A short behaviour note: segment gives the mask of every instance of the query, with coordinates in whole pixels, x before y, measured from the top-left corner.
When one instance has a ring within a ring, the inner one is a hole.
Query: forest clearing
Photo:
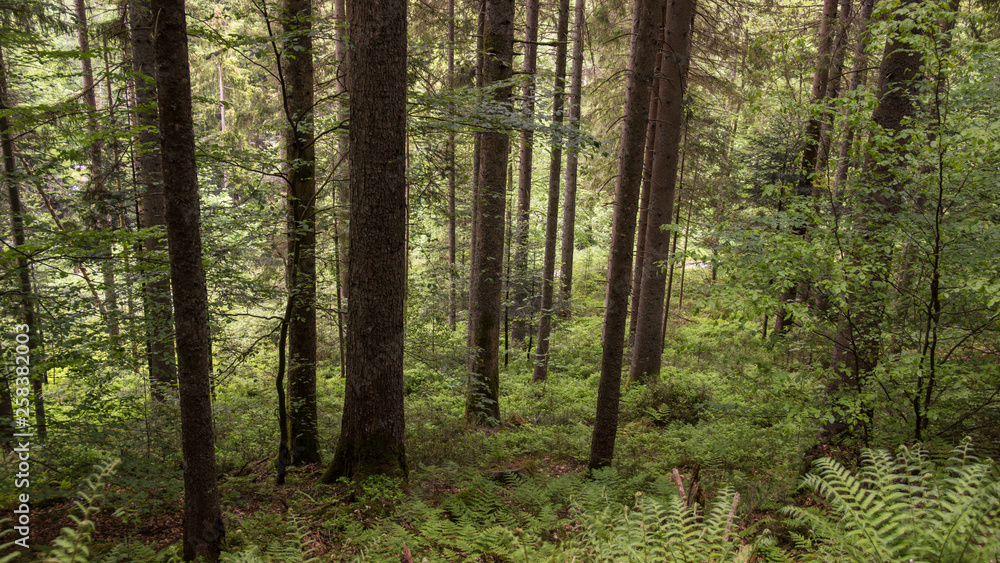
[[[0,144],[3,159],[0,426],[0,562],[246,562],[555,563],[652,562],[1000,562],[1000,273],[1000,5],[994,0],[418,0],[0,0]]]

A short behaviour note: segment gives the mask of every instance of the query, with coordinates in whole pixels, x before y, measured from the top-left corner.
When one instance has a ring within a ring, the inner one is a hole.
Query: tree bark
[[[29,361],[33,367],[29,370],[33,399],[36,429],[39,439],[44,441],[47,437],[47,424],[45,410],[43,385],[44,371],[41,367],[36,351],[40,337],[36,323],[34,304],[34,297],[31,286],[30,264],[27,255],[21,250],[26,242],[24,225],[25,215],[20,199],[20,187],[15,161],[11,123],[7,112],[12,108],[9,96],[7,81],[7,68],[5,64],[2,45],[0,45],[0,151],[2,155],[4,170],[3,180],[6,185],[10,211],[13,248],[17,253],[18,295],[21,320],[29,328],[24,332],[28,334]],[[3,401],[9,404],[9,390]]]
[[[858,35],[853,54],[853,62],[848,89],[849,94],[853,94],[865,82],[867,59],[866,51],[869,38],[868,25],[874,6],[874,0],[862,0],[860,19],[856,27]],[[839,199],[839,193],[845,184],[851,161],[850,155],[850,149],[854,139],[854,128],[847,124],[848,120],[853,112],[849,105],[845,111],[845,120],[844,130],[840,146],[836,173],[832,190],[832,198],[836,204]]]
[[[153,18],[148,0],[133,0],[129,9],[132,62],[134,72],[135,108],[134,112],[136,149],[135,158],[136,180],[142,190],[142,227],[148,229],[165,229],[165,198],[161,159],[157,142],[158,115],[156,101],[155,72],[155,57],[153,41]],[[144,286],[148,364],[152,398],[162,403],[168,389],[176,390],[177,379],[173,329],[173,315],[169,274],[166,262],[167,242],[161,235],[146,237],[144,247],[154,265],[163,266]]]
[[[649,195],[656,138],[658,126],[657,120],[662,56],[658,51],[656,67],[650,98],[642,177],[639,206],[639,212],[636,239],[636,245],[629,319],[628,345],[631,347],[634,343],[643,270],[648,219]],[[663,45],[663,31],[661,27],[658,43],[662,51]]]
[[[288,128],[285,132],[285,155],[288,167],[288,260],[286,276],[291,303],[288,331],[288,350],[289,362],[288,377],[291,459],[293,465],[320,463],[316,390],[316,231],[314,121],[312,39],[312,0],[284,0],[281,15],[282,30],[285,37],[282,53],[283,79],[282,90]]]
[[[458,305],[456,257],[457,253],[456,212],[456,135],[454,131],[449,131],[447,150],[448,192],[448,260],[449,302],[448,319],[449,329],[454,331],[456,327]],[[448,7],[448,90],[454,90],[455,86],[455,0],[449,0]]]
[[[99,138],[100,133],[97,123],[97,109],[96,90],[93,75],[89,45],[87,8],[84,0],[75,0],[74,4],[77,23],[77,38],[81,56],[80,60],[83,85],[82,97],[86,106],[87,129],[91,139],[87,148],[90,159],[90,168],[84,198],[88,205],[87,221],[89,228],[97,230],[110,230],[113,226],[113,207],[110,194],[105,183],[102,144]],[[116,337],[119,333],[112,250],[108,241],[98,242],[105,287],[105,298],[104,302],[107,313],[105,317],[109,336]]]
[[[476,228],[471,270],[468,372],[469,376],[465,418],[471,424],[493,426],[499,424],[499,332],[501,321],[502,258],[505,208],[506,174],[510,138],[505,131],[489,130],[481,133],[478,201],[475,217]],[[488,88],[510,78],[512,69],[514,0],[486,0],[483,15],[483,87]],[[509,105],[511,88],[506,86],[493,89],[492,102],[498,105]]]
[[[528,271],[528,249],[533,161],[533,127],[527,127],[521,130],[519,160],[517,221],[515,235],[514,272],[512,283],[514,287],[514,297],[511,307],[514,313],[511,334],[511,339],[517,347],[523,346],[530,330],[528,321],[531,316],[531,282]],[[522,74],[527,75],[527,82],[523,89],[522,113],[525,120],[534,120],[539,4],[539,0],[528,0],[526,6],[525,36]]]
[[[218,493],[210,387],[211,373],[206,284],[203,267],[200,228],[200,206],[192,113],[191,87],[184,0],[151,0],[151,12],[156,15],[155,47],[156,75],[168,240],[178,362],[184,478],[184,559],[191,560],[203,555],[210,561],[217,561],[224,530]]]
[[[337,66],[335,89],[338,117],[342,129],[338,131],[337,142],[337,171],[346,171],[349,151],[349,135],[346,129],[349,119],[349,63],[347,53],[347,45],[348,25],[345,0],[334,0],[334,17],[337,23],[334,56]],[[345,337],[345,324],[346,314],[345,307],[349,306],[347,298],[349,261],[349,218],[350,194],[348,172],[339,175],[336,192],[337,198],[336,203],[338,252],[339,292],[338,321],[339,343],[342,365],[345,361],[346,350]]]
[[[560,173],[562,169],[562,136],[557,129],[563,124],[563,114],[567,48],[569,0],[560,0],[558,7],[557,40],[553,102],[553,124],[554,128],[550,158],[548,197],[543,262],[541,311],[533,374],[533,382],[545,381],[547,377],[549,342],[551,332],[552,313],[554,290],[554,281],[560,188]]]
[[[818,37],[817,64],[812,86],[811,99],[813,106],[822,105],[826,96],[833,42],[833,30],[837,15],[837,0],[824,0]],[[810,116],[805,129],[803,154],[801,160],[799,178],[795,187],[795,197],[802,201],[813,197],[815,173],[819,151],[822,119],[822,112],[813,112]],[[776,312],[774,333],[780,335],[787,331],[793,320],[789,311],[783,307]],[[783,290],[780,300],[784,303],[790,303],[796,300],[798,282]],[[804,217],[800,222],[792,227],[793,233],[804,238],[808,231]]]
[[[405,430],[403,388],[404,306],[406,283],[406,41],[407,25],[405,0],[387,0],[379,3],[349,2],[347,8],[351,31],[350,58],[352,102],[350,112],[351,255],[348,278],[347,377],[341,433],[332,462],[320,481],[331,483],[342,477],[358,480],[369,474],[384,474],[406,478],[407,470],[404,442]]]
[[[904,121],[915,116],[915,100],[922,56],[898,36],[889,36],[879,70],[878,103],[872,115],[874,130],[868,143],[875,145],[877,136],[888,136],[894,138],[891,148],[877,155],[872,151],[866,159],[863,170],[865,189],[860,192],[854,225],[848,245],[848,258],[855,265],[854,272],[869,272],[848,279],[846,312],[841,315],[835,337],[831,363],[835,375],[826,383],[826,398],[831,403],[844,398],[857,398],[870,381],[872,372],[877,365],[881,347],[881,331],[888,279],[888,266],[891,260],[887,228],[890,218],[899,212],[904,178],[897,176],[897,170],[902,174],[906,172],[905,157],[909,135],[902,134]],[[819,437],[822,444],[846,443],[860,427],[862,443],[868,441],[870,407],[862,404],[859,416],[834,409],[833,420],[823,426]],[[915,6],[919,0],[907,0],[906,5]]]
[[[680,141],[684,118],[683,100],[690,56],[691,32],[694,13],[694,0],[671,0],[668,6],[664,37],[658,109],[658,123],[648,211],[644,261],[635,338],[630,375],[630,380],[645,382],[655,380],[659,376],[663,343],[662,330],[666,274],[662,266],[670,257],[671,232],[662,228],[672,223],[672,218],[678,169]]]
[[[610,465],[613,457],[618,420],[622,363],[635,231],[635,225],[641,179],[648,109],[657,53],[656,32],[662,18],[662,0],[635,0],[632,19],[632,33],[624,119],[619,150],[615,200],[608,268],[603,333],[603,347],[596,413],[588,466],[592,470]]]
[[[568,318],[571,314],[571,304],[573,276],[576,201],[580,131],[583,52],[583,29],[585,25],[585,8],[586,0],[577,0],[575,5],[573,46],[569,104],[569,116],[570,136],[566,158],[566,172],[563,202],[563,214],[560,267],[562,275],[562,281],[560,298],[562,315]]]

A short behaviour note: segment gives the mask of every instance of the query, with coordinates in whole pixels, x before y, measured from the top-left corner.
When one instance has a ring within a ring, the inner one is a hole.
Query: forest
[[[0,145],[2,152],[0,332],[0,562],[398,562],[404,563],[849,562],[1000,562],[1000,349],[1000,2],[989,0],[108,0],[0,0]]]

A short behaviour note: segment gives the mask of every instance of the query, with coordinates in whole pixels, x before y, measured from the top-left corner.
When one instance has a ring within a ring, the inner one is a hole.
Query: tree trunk
[[[555,128],[551,151],[543,264],[541,313],[533,374],[533,381],[537,382],[546,380],[547,376],[549,341],[551,330],[552,312],[554,289],[554,276],[560,188],[560,174],[562,167],[562,136]],[[553,102],[553,124],[556,129],[562,126],[566,67],[569,0],[560,0],[558,10],[557,37]]]
[[[846,56],[847,40],[854,17],[853,4],[852,0],[839,0],[838,21],[838,28],[831,47],[830,64],[822,109],[818,151],[814,172],[816,177],[813,186],[813,197],[819,197],[820,185],[830,187],[821,180],[829,165],[829,157],[832,140],[831,133],[833,126],[834,113],[831,106],[834,100],[838,99],[841,88],[842,77]]]
[[[339,242],[338,257],[339,286],[338,327],[340,341],[339,346],[343,365],[346,353],[345,334],[346,307],[350,306],[347,299],[348,286],[349,242],[349,217],[350,193],[348,171],[349,133],[345,130],[340,130],[337,139],[337,155],[336,170],[345,172],[338,175],[339,179],[336,190],[337,238]],[[334,17],[337,23],[334,58],[337,63],[335,90],[337,102],[338,121],[343,125],[348,123],[349,115],[349,63],[347,53],[347,45],[348,25],[345,0],[334,0]]]
[[[191,88],[184,0],[151,0],[151,12],[156,15],[155,56],[166,214],[178,365],[184,474],[184,558],[189,561],[202,554],[213,562],[219,559],[220,543],[224,533],[217,482],[210,386],[211,373],[206,283],[203,269],[197,167],[192,116]]]
[[[571,313],[570,302],[572,295],[576,200],[580,130],[583,53],[583,29],[585,25],[585,0],[576,0],[574,19],[574,32],[569,104],[569,125],[571,130],[566,159],[566,173],[564,193],[560,268],[562,275],[562,280],[560,300],[562,304],[561,309],[563,316],[569,317]]]
[[[135,94],[136,153],[135,157],[136,181],[142,188],[142,227],[148,229],[165,229],[165,203],[161,160],[157,144],[158,115],[156,102],[155,71],[155,55],[153,45],[153,19],[148,0],[133,0],[130,6],[130,34]],[[145,284],[146,333],[151,394],[156,402],[163,402],[167,390],[176,388],[177,382],[169,272],[165,266]],[[167,250],[166,240],[161,236],[150,236],[145,241],[145,250],[154,264],[168,266],[163,263]]]
[[[84,0],[75,0],[78,45],[81,52],[81,67],[83,86],[82,97],[86,106],[87,124],[88,134],[91,138],[88,149],[91,164],[84,198],[88,205],[87,223],[92,230],[110,230],[112,226],[112,218],[113,210],[104,177],[102,149],[96,117],[97,109],[96,90],[94,82],[89,45],[87,8]],[[111,245],[105,241],[99,241],[99,252],[102,259],[102,268],[105,286],[105,305],[107,313],[105,319],[110,337],[117,337],[119,332]]]
[[[869,38],[868,25],[874,6],[874,0],[862,0],[860,19],[857,26],[857,32],[858,36],[853,53],[853,62],[848,90],[848,94],[853,94],[864,82],[866,74],[867,57],[866,52]],[[839,198],[839,193],[846,181],[848,169],[851,161],[849,154],[854,138],[854,128],[847,124],[852,113],[851,107],[847,106],[844,122],[845,122],[843,135],[839,150],[838,162],[832,192],[832,197],[835,203]]]
[[[320,463],[316,390],[316,248],[315,163],[313,110],[312,9],[312,0],[284,0],[281,13],[282,30],[285,37],[282,53],[283,77],[283,95],[288,128],[285,133],[285,154],[288,165],[288,260],[286,276],[291,302],[288,332],[288,390],[292,465]]]
[[[10,211],[13,248],[17,253],[18,287],[20,315],[27,330],[19,331],[28,335],[28,358],[33,369],[29,369],[35,414],[36,432],[40,440],[47,439],[47,425],[45,413],[43,384],[44,372],[40,367],[39,357],[35,354],[40,337],[36,323],[30,268],[28,256],[19,250],[25,245],[26,239],[24,228],[24,212],[20,200],[19,180],[16,168],[10,119],[7,112],[12,108],[9,98],[7,82],[7,73],[2,46],[0,44],[0,150],[2,154],[4,169],[3,179],[6,184]],[[9,392],[4,399],[4,403],[9,403]]]
[[[528,249],[533,161],[533,128],[527,127],[521,131],[519,161],[517,222],[515,237],[514,270],[512,282],[514,289],[514,299],[511,305],[514,313],[511,336],[515,346],[522,347],[530,329],[528,320],[531,316],[531,281],[528,271]],[[539,0],[527,0],[526,11],[525,37],[522,73],[528,77],[523,90],[522,114],[524,119],[533,121],[535,101]]]
[[[469,323],[470,349],[468,361],[469,380],[465,419],[472,424],[494,426],[499,424],[499,330],[501,321],[502,258],[505,208],[506,174],[510,138],[505,131],[489,130],[481,133],[479,197],[476,213],[475,251],[472,257],[470,293],[471,314]],[[483,15],[483,87],[488,88],[511,77],[512,66],[514,5],[513,0],[486,0]],[[493,90],[492,102],[499,105],[509,105],[511,87],[505,86]]]
[[[836,374],[826,384],[826,397],[831,403],[845,397],[856,398],[868,384],[878,361],[881,345],[881,328],[888,277],[888,266],[891,261],[887,224],[891,217],[899,212],[902,188],[905,180],[896,173],[906,174],[905,155],[909,136],[903,132],[904,121],[914,116],[918,74],[922,61],[920,53],[912,49],[911,44],[896,37],[889,37],[879,71],[878,103],[871,117],[875,130],[869,143],[876,144],[876,134],[894,137],[891,148],[881,154],[870,153],[864,164],[864,184],[868,188],[860,192],[855,222],[848,245],[848,258],[855,265],[854,272],[870,272],[848,280],[846,313],[841,315],[835,337],[831,364]],[[858,427],[862,430],[861,440],[867,443],[870,420],[863,419],[871,408],[862,405],[860,417],[835,410],[833,420],[822,427],[820,443],[831,444],[849,439]],[[907,0],[908,5],[915,6],[919,0]]]
[[[824,0],[818,37],[817,64],[812,86],[811,102],[814,106],[823,104],[827,90],[833,40],[833,30],[837,15],[837,0]],[[819,150],[822,119],[822,112],[813,112],[808,120],[804,136],[804,146],[800,168],[799,178],[796,184],[795,193],[796,198],[802,200],[813,197],[815,173]],[[774,331],[775,335],[781,335],[791,326],[792,320],[791,313],[783,307],[777,310]],[[792,303],[796,298],[798,282],[784,289],[780,300],[784,303]],[[792,230],[794,234],[804,237],[808,231],[804,217],[802,222],[793,226]]]
[[[683,99],[690,55],[691,31],[694,14],[694,0],[670,0],[664,35],[665,39],[661,65],[662,75],[660,83],[657,132],[648,211],[644,262],[630,379],[642,382],[655,380],[659,376],[663,343],[662,329],[666,275],[662,265],[669,260],[671,232],[662,228],[671,224],[678,168],[680,141],[684,118]]]
[[[456,135],[454,131],[449,131],[446,166],[448,171],[448,263],[449,297],[448,323],[450,330],[455,331],[458,307],[456,256],[457,252],[456,217]],[[449,0],[448,7],[448,90],[454,90],[455,84],[455,0]]]
[[[629,319],[628,345],[631,347],[634,343],[644,261],[646,236],[648,220],[649,196],[656,137],[658,126],[657,120],[659,99],[661,64],[662,59],[661,52],[658,52],[656,68],[650,98],[646,138],[645,145],[636,240],[636,245]],[[662,52],[663,46],[663,31],[661,27],[658,43]]]
[[[341,433],[332,462],[320,481],[330,484],[342,476],[357,480],[371,474],[386,474],[406,478],[403,366],[406,251],[406,41],[407,25],[405,0],[388,0],[378,3],[348,2],[351,35],[350,59],[352,102],[350,112],[351,257],[349,265],[349,300],[347,330],[347,377]]]
[[[608,267],[603,332],[603,347],[596,413],[588,466],[591,470],[610,465],[613,457],[618,420],[623,351],[627,317],[635,226],[642,172],[648,109],[657,53],[656,32],[662,20],[662,0],[635,0],[632,19],[632,34],[624,118],[619,151],[615,201]]]

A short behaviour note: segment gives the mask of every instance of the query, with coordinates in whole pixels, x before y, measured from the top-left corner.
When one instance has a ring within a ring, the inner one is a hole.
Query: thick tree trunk
[[[520,142],[518,188],[517,223],[515,234],[514,273],[511,282],[514,289],[514,298],[512,303],[513,315],[511,338],[515,346],[522,347],[530,331],[529,320],[532,315],[530,289],[532,285],[528,271],[528,249],[533,163],[533,129],[529,127],[521,131]],[[526,9],[525,36],[522,74],[527,75],[527,82],[523,89],[522,111],[524,119],[533,119],[535,103],[539,0],[527,0]]]
[[[551,331],[552,313],[554,290],[554,281],[560,188],[560,173],[562,169],[562,135],[556,130],[553,134],[553,141],[551,149],[545,236],[543,260],[541,309],[538,336],[533,374],[533,382],[544,381],[547,377],[549,342]],[[562,125],[566,68],[569,0],[560,0],[558,7],[557,40],[553,102],[553,125],[558,128]]]
[[[161,160],[157,140],[158,118],[154,78],[155,72],[155,56],[153,42],[153,19],[148,0],[133,0],[129,9],[132,61],[134,74],[136,142],[135,163],[136,181],[142,188],[142,227],[148,229],[165,228],[165,198]],[[146,282],[144,289],[146,316],[146,334],[151,395],[157,402],[162,402],[168,389],[176,389],[177,379],[173,327],[173,315],[169,274],[165,260],[167,252],[167,241],[161,236],[151,236],[145,240],[145,250],[155,264],[163,266],[162,271]]]
[[[36,323],[29,259],[27,255],[20,251],[26,241],[24,226],[24,212],[20,200],[20,189],[16,167],[10,120],[7,113],[11,108],[6,77],[7,73],[2,46],[0,44],[0,151],[2,155],[4,171],[3,180],[6,185],[11,219],[11,230],[13,238],[13,250],[18,251],[17,263],[20,316],[27,328],[23,333],[28,334],[29,361],[31,366],[30,373],[37,436],[42,440],[47,439],[47,424],[45,412],[43,384],[44,371],[35,352],[38,346],[40,337]],[[7,390],[7,395],[3,398],[5,406],[10,405],[10,396]]]
[[[627,317],[636,218],[641,180],[650,93],[656,61],[656,33],[662,18],[662,0],[635,0],[633,10],[631,48],[625,105],[625,114],[619,151],[616,190],[608,268],[603,333],[603,350],[595,420],[588,466],[591,470],[610,465],[613,457],[618,420],[623,350]]]
[[[373,473],[407,477],[404,441],[405,426],[403,388],[404,311],[406,258],[406,41],[407,25],[405,0],[388,0],[378,3],[348,2],[351,36],[350,58],[352,102],[350,114],[351,256],[349,267],[349,301],[347,331],[347,378],[340,439],[332,462],[321,481],[330,484],[342,476],[358,480]]]
[[[586,0],[577,0],[575,6],[573,48],[569,103],[569,124],[571,131],[566,159],[566,173],[563,204],[563,214],[560,267],[562,275],[560,299],[562,303],[561,312],[566,318],[571,315],[571,301],[572,294],[576,201],[580,131],[583,52],[583,29],[585,25],[585,8]]]
[[[470,296],[471,315],[469,324],[470,346],[468,361],[469,379],[465,419],[472,424],[493,426],[499,424],[499,331],[502,321],[501,310],[502,264],[507,160],[509,149],[509,138],[506,132],[492,130],[481,133],[478,205],[476,209],[475,251],[472,257]],[[483,84],[486,89],[510,78],[512,69],[514,0],[486,0],[483,15]],[[508,105],[512,89],[507,86],[493,89],[493,104]]]
[[[915,115],[918,76],[922,62],[921,54],[898,37],[889,37],[879,71],[878,104],[871,117],[875,130],[870,143],[875,144],[875,136],[893,136],[892,148],[881,154],[869,153],[863,169],[865,189],[861,193],[856,211],[856,218],[848,248],[848,257],[856,267],[853,271],[869,273],[848,279],[846,313],[841,315],[835,337],[831,364],[836,374],[827,382],[826,397],[831,403],[844,398],[857,399],[868,384],[878,361],[881,348],[881,331],[891,256],[886,226],[891,217],[899,212],[904,178],[896,176],[906,172],[905,157],[909,135],[902,133],[904,122]],[[870,408],[862,404],[861,409],[848,411],[861,413],[860,417],[835,409],[833,420],[822,427],[820,443],[829,444],[847,441],[860,427],[861,441],[868,442]],[[919,0],[907,0],[907,4],[915,6]]]
[[[192,116],[191,88],[184,0],[151,0],[151,9],[156,21],[155,47],[157,96],[158,100],[164,187],[166,196],[166,218],[177,345],[184,475],[184,558],[189,561],[202,554],[210,561],[217,561],[224,531],[218,490],[210,390],[211,372],[206,283],[203,269],[197,167]]]
[[[837,14],[837,0],[824,0],[818,37],[817,64],[812,86],[811,100],[813,105],[822,105],[827,92],[834,30]],[[795,197],[802,200],[813,197],[815,172],[819,152],[822,117],[822,112],[814,112],[810,116],[805,129],[804,140],[805,144],[801,160],[799,178],[795,187]],[[783,307],[776,312],[774,333],[778,335],[782,334],[790,327],[793,320],[789,311]],[[784,289],[780,299],[784,303],[790,303],[796,300],[798,283]],[[803,237],[807,235],[808,229],[804,221],[792,227],[793,233]]]
[[[312,40],[312,0],[284,0],[281,15],[282,30],[285,36],[282,52],[283,78],[283,93],[288,128],[285,133],[285,154],[288,165],[288,262],[286,276],[291,302],[288,332],[288,351],[289,361],[288,378],[291,451],[293,465],[320,462],[316,390],[316,233],[314,123]]]
[[[694,14],[694,0],[670,0],[666,17],[665,38],[661,68],[662,72],[659,94],[658,121],[647,224],[644,261],[630,379],[642,382],[654,380],[659,376],[663,342],[662,329],[666,275],[662,265],[669,260],[671,232],[662,228],[671,224],[678,169],[680,141],[684,118],[683,111],[683,99],[690,57],[691,31]]]

